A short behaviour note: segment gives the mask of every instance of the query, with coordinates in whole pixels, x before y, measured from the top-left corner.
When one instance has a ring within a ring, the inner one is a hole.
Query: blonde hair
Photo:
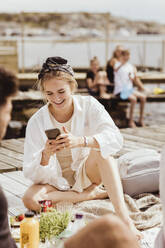
[[[51,78],[55,78],[62,81],[66,81],[70,86],[72,92],[74,93],[78,87],[77,81],[76,80],[73,76],[68,73],[60,71],[51,71],[46,73],[45,73],[43,77],[41,79],[37,80],[37,89],[41,91],[42,92],[44,92],[44,83],[48,80],[53,79]]]
[[[123,50],[121,54],[122,54],[122,56],[130,55],[130,51],[128,49],[124,49],[126,50]]]

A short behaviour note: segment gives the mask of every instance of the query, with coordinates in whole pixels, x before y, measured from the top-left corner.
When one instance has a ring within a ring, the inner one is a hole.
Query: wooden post
[[[21,61],[22,59],[21,63],[22,61],[21,68],[21,72],[24,73],[25,71],[25,62],[24,64],[25,60],[24,62],[25,57],[24,52],[24,14],[25,13],[21,12]]]
[[[145,67],[146,63],[146,40],[144,40],[143,43],[143,67]]]
[[[165,40],[162,40],[162,62],[161,71],[164,72],[165,72]]]
[[[105,35],[106,36],[105,39],[105,66],[107,64],[109,57],[109,36],[110,22],[110,14],[108,13],[105,14],[106,20]]]

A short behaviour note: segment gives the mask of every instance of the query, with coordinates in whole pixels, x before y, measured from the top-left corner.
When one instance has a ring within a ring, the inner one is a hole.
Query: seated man
[[[0,68],[0,142],[4,135],[5,135],[7,126],[10,120],[12,105],[11,101],[13,96],[17,91],[17,80],[15,76],[11,73],[7,71],[2,68]],[[0,189],[0,203],[1,201],[0,210],[0,247],[3,248],[12,248],[16,247],[14,241],[11,237],[11,236],[8,224],[7,207],[7,202],[3,192],[1,188]]]

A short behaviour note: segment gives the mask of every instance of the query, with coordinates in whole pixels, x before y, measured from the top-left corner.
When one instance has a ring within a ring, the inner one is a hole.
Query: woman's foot
[[[128,127],[132,128],[136,128],[137,127],[134,121],[132,120],[133,121],[129,121],[128,126]]]
[[[145,127],[145,125],[143,121],[140,121],[136,124],[140,127]]]
[[[102,199],[104,199],[108,197],[108,196],[107,192],[98,185],[94,184],[93,184],[90,186],[85,190],[84,189],[84,193],[87,195],[87,200]]]

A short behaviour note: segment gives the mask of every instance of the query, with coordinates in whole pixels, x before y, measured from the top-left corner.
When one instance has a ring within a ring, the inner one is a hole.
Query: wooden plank
[[[8,205],[9,208],[14,207],[16,208],[23,205],[22,199],[19,197],[7,191],[2,187],[3,189],[3,191],[7,199]]]
[[[16,169],[16,167],[10,165],[1,161],[0,162],[0,173],[5,172],[15,171]]]
[[[4,140],[1,142],[1,146],[5,148],[9,148],[8,149],[19,153],[23,153],[24,151],[24,150],[23,146],[21,142],[16,140],[17,139],[12,139],[10,140]]]
[[[0,154],[0,162],[3,162],[12,166],[20,169],[21,167],[22,169],[22,161],[18,160],[16,159],[18,158],[14,158],[8,157],[7,153],[6,155],[2,154]]]
[[[128,140],[136,142],[143,144],[157,146],[155,147],[161,148],[164,144],[164,142],[158,141],[151,138],[153,137],[149,138],[146,138],[133,135],[124,133],[125,132],[121,132],[123,136],[126,141]]]
[[[165,132],[165,128],[161,128],[161,126],[159,129],[159,126],[155,127],[151,126],[153,127],[150,126],[149,127],[145,127],[144,130],[147,130],[152,132],[150,133],[155,132],[161,134],[163,134],[164,136]]]
[[[21,171],[15,171],[13,172],[7,173],[3,173],[4,176],[11,178],[15,181],[20,183],[28,187],[32,184],[32,181],[24,177],[23,172]]]
[[[0,147],[0,154],[5,154],[6,155],[7,153],[7,156],[12,158],[16,158],[21,161],[23,160],[23,154],[7,149],[9,148]]]
[[[161,151],[161,148],[147,144],[143,144],[138,142],[130,141],[126,140],[124,144],[124,147],[128,147],[136,149],[143,149],[144,148],[153,149],[159,152]]]
[[[165,140],[165,133],[160,134],[156,132],[151,132],[151,131],[144,128],[136,128],[132,129],[130,128],[126,128],[128,129],[123,129],[122,132],[125,133],[137,136],[147,138],[151,138],[151,136],[153,140],[154,139],[158,141],[164,142]]]
[[[13,143],[18,146],[22,146],[22,142],[18,139],[5,139],[7,140],[3,140],[2,142],[7,144],[12,143]]]
[[[27,188],[28,187],[24,185],[13,180],[14,179],[9,178],[2,174],[0,174],[0,181],[3,188],[7,191],[21,198],[24,194]]]
[[[27,210],[24,205],[22,201],[22,204],[16,207],[13,207],[13,206],[9,208],[8,207],[8,212],[10,216],[16,216],[22,213],[25,213]]]

